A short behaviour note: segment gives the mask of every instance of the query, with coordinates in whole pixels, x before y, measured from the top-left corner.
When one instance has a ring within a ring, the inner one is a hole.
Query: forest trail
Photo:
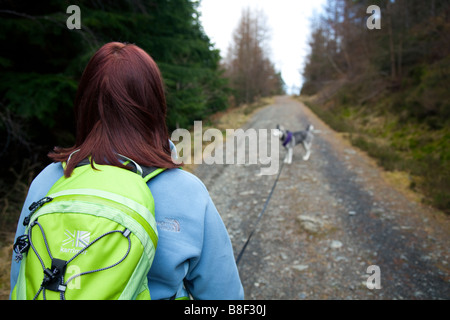
[[[309,162],[302,160],[303,150],[301,146],[295,147],[293,162],[284,166],[270,202],[239,264],[239,268],[246,299],[450,299],[449,236],[449,219],[442,214],[413,201],[386,181],[382,170],[364,153],[353,147],[349,143],[320,120],[303,104],[289,97],[276,97],[274,103],[258,111],[243,129],[271,129],[281,124],[291,131],[303,130],[309,122],[317,129]],[[195,173],[205,183],[228,230],[237,257],[254,226],[254,222],[262,209],[277,176],[258,176],[261,165],[201,165],[197,166]],[[379,266],[379,278],[371,277],[369,283],[382,285],[380,289],[368,289],[367,282],[373,271],[367,271],[368,266]],[[284,158],[285,150],[280,150],[280,159]]]

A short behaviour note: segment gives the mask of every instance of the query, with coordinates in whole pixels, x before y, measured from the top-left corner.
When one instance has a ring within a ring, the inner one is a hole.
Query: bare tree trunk
[[[402,53],[403,45],[403,36],[404,35],[400,34],[399,39],[397,57],[397,75],[398,79],[401,79],[402,75],[402,57],[403,51]]]
[[[391,3],[388,3],[387,8],[388,31],[389,39],[390,56],[391,72],[391,80],[395,82],[396,76],[396,70],[395,55],[395,51],[393,35],[392,20]]]
[[[251,103],[260,96],[268,95],[272,92],[277,83],[272,81],[276,74],[275,70],[269,60],[265,45],[268,35],[268,29],[266,20],[263,12],[252,12],[248,7],[242,11],[241,19],[238,26],[234,32],[233,43],[231,44],[227,60],[228,75],[237,93],[236,97],[238,102]]]

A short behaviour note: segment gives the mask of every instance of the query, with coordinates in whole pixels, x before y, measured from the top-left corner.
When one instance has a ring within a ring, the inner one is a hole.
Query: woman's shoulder
[[[161,174],[150,180],[150,188],[154,184],[160,186],[166,186],[173,190],[182,190],[187,193],[204,194],[208,194],[207,188],[204,184],[198,177],[191,173],[182,169],[171,169],[163,171]]]
[[[201,227],[205,220],[205,216],[212,212],[213,205],[211,206],[212,200],[207,189],[201,180],[193,174],[181,169],[171,169],[164,171],[153,178],[149,181],[148,185],[154,198],[156,215],[157,220],[162,221],[170,220],[182,224],[184,230],[197,229]]]
[[[59,163],[52,163],[48,165],[35,177],[30,186],[30,190],[31,189],[36,186],[39,186],[40,189],[42,189],[42,185],[47,185],[50,187],[59,179],[63,176],[64,172],[61,163],[57,162]]]

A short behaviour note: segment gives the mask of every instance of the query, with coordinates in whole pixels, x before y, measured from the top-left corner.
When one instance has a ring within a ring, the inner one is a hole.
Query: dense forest
[[[406,171],[409,175],[410,187],[426,194],[424,201],[450,212],[450,43],[450,3],[445,0],[328,0],[323,12],[312,20],[313,31],[310,40],[310,53],[303,71],[304,85],[300,94],[310,97],[308,104],[337,130],[349,133],[352,142],[378,159],[379,163],[389,170]],[[381,12],[367,11],[370,5],[377,5]],[[373,27],[377,22],[379,27]]]
[[[0,57],[0,226],[2,230],[10,223],[16,223],[17,215],[31,180],[49,161],[46,155],[55,145],[67,147],[74,144],[73,102],[79,79],[90,57],[104,44],[111,41],[134,43],[149,53],[159,65],[164,79],[168,106],[167,124],[170,131],[178,127],[189,128],[195,120],[201,120],[216,112],[244,102],[252,102],[256,99],[270,94],[277,90],[249,88],[243,91],[225,76],[227,66],[221,62],[221,56],[204,31],[200,22],[199,1],[187,0],[110,0],[102,1],[92,0],[72,1],[52,0],[40,1],[0,1],[0,34],[2,45]],[[67,9],[71,4],[80,8],[80,28],[69,29],[68,23],[74,23],[73,12]],[[271,68],[265,77],[277,74],[265,56],[263,62]]]

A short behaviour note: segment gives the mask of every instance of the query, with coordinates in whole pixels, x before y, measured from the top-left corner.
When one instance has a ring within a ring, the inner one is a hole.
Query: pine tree
[[[134,43],[149,53],[160,67],[165,83],[168,102],[168,114],[167,123],[171,131],[177,126],[188,127],[212,112],[227,108],[227,84],[219,67],[220,53],[212,46],[199,21],[198,2],[189,0],[111,0],[103,1],[87,0],[75,1],[81,12],[81,30],[71,30],[67,28],[66,21],[70,15],[66,13],[67,7],[73,3],[69,1],[53,0],[44,1],[22,0],[18,1],[2,1],[0,5],[0,38],[2,45],[0,52],[0,156],[1,177],[11,167],[21,167],[22,160],[39,154],[41,163],[47,163],[46,154],[54,145],[69,146],[74,143],[73,103],[79,79],[90,57],[104,44],[111,41]]]

